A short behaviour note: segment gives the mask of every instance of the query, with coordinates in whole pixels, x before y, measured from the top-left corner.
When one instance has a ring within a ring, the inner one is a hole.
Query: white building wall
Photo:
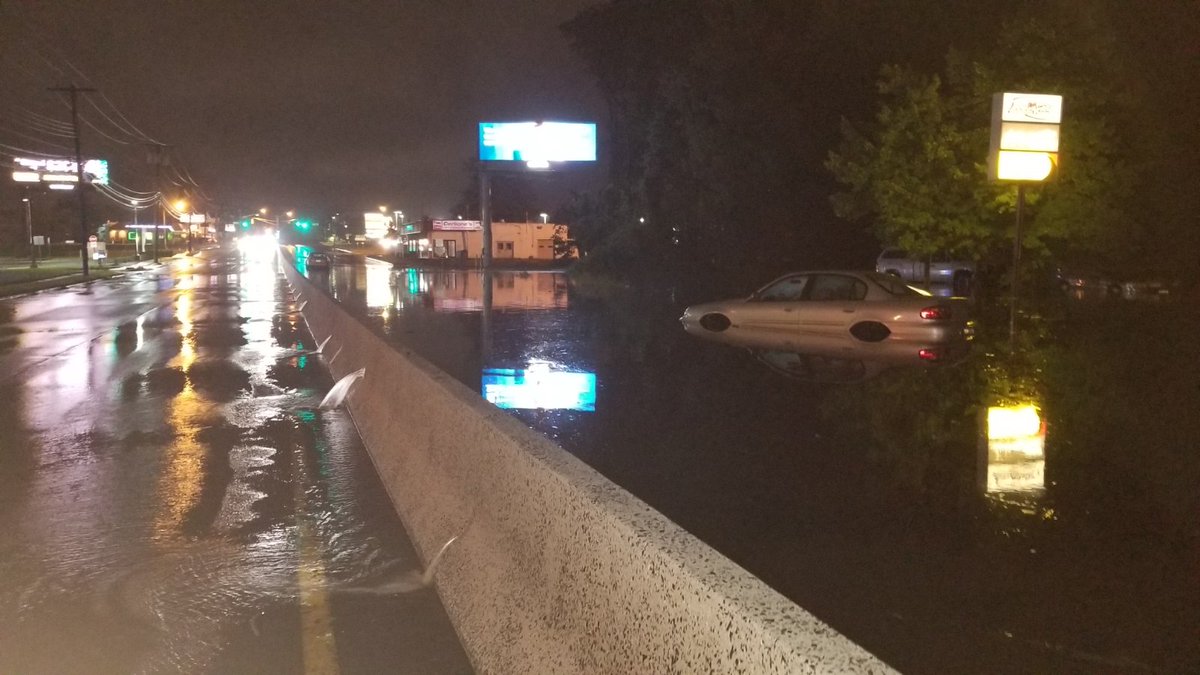
[[[496,222],[492,224],[493,257],[498,258],[529,259],[553,259],[553,242],[556,232],[560,239],[567,239],[569,231],[566,225],[550,223],[520,223]],[[460,232],[447,232],[435,231],[430,233],[431,247],[444,246],[444,240],[454,240],[456,250],[466,250],[468,258],[478,258],[482,256],[482,231]]]

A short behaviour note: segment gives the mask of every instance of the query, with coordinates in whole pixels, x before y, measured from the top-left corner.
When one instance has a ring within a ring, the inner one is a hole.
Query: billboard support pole
[[[480,215],[481,219],[483,252],[482,253],[482,265],[485,270],[490,270],[492,266],[492,225],[491,202],[491,178],[485,164],[481,162],[479,167],[480,181]]]

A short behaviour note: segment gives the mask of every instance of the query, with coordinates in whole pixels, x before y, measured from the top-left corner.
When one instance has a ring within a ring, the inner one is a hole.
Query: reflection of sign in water
[[[368,308],[379,308],[388,306],[392,303],[391,280],[391,265],[379,264],[372,261],[365,266],[366,284],[365,301]]]
[[[596,400],[596,377],[594,373],[557,371],[550,370],[546,363],[533,363],[525,370],[491,368],[482,370],[482,394],[485,399],[502,409],[556,409],[594,412]]]
[[[1046,430],[1036,407],[1032,405],[989,407],[987,413],[987,454],[985,491],[990,492],[1016,492],[1040,490],[1044,488],[1044,449]]]

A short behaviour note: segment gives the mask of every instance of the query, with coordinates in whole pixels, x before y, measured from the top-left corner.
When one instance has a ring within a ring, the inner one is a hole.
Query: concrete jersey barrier
[[[302,313],[315,340],[333,336],[323,353],[334,379],[366,368],[346,402],[383,482],[423,559],[427,561],[452,537],[457,537],[437,570],[436,587],[477,671],[484,673],[893,673],[887,665],[550,441],[421,358],[388,343],[297,272],[284,255],[281,263],[294,290],[306,304]]]

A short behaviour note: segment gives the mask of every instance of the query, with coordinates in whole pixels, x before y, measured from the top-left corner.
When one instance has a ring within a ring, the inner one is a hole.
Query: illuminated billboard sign
[[[391,217],[379,212],[364,212],[364,234],[367,239],[381,239],[386,236],[393,221]]]
[[[531,168],[547,168],[550,162],[593,162],[597,160],[596,143],[596,125],[591,123],[546,122],[485,122],[479,124],[479,155],[481,161],[501,161],[524,162]]]
[[[432,220],[432,230],[437,231],[478,231],[482,230],[482,222],[477,220]]]
[[[552,409],[594,412],[596,403],[596,377],[594,373],[550,370],[546,363],[533,363],[526,370],[495,368],[484,369],[482,373],[482,394],[485,399],[502,409]]]
[[[31,158],[15,157],[13,161],[12,177],[14,181],[28,183],[78,183],[77,163],[73,159],[59,158]],[[83,173],[84,182],[105,185],[109,184],[109,170],[107,160],[97,159],[84,160]]]

